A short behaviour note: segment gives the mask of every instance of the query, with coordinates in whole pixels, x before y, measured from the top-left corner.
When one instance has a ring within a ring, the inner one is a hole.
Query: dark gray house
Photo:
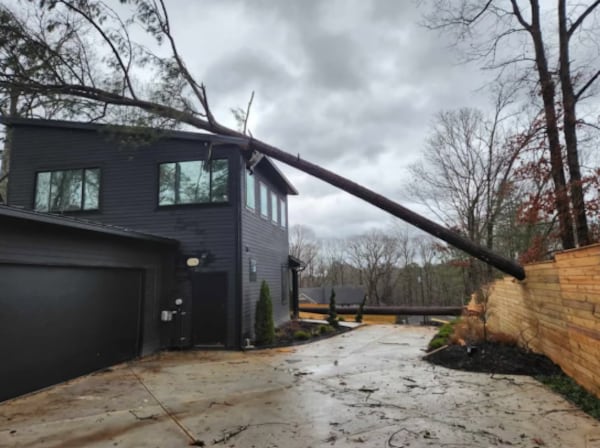
[[[65,216],[152,236],[162,241],[176,241],[170,275],[158,299],[159,305],[144,317],[149,328],[157,324],[160,347],[220,346],[230,348],[242,347],[246,338],[253,338],[254,312],[261,281],[265,280],[270,285],[276,325],[290,318],[291,267],[288,256],[287,196],[298,192],[267,157],[254,157],[242,150],[243,140],[193,132],[138,130],[99,125],[57,121],[13,119],[2,122],[11,128],[11,174],[7,200],[9,207]]]

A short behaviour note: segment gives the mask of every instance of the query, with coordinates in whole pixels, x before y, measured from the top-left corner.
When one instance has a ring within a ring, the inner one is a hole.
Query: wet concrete
[[[424,447],[428,446],[467,447],[509,446],[522,447],[600,447],[600,424],[529,377],[464,373],[433,366],[421,360],[422,350],[435,331],[427,328],[397,326],[366,326],[342,335],[311,344],[290,348],[248,352],[178,352],[164,353],[69,382],[25,397],[0,404],[0,447],[186,447],[193,437],[207,446],[238,447]]]

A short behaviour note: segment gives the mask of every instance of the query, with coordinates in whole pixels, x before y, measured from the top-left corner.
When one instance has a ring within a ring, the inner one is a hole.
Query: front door
[[[215,272],[211,273],[196,273],[192,274],[192,287],[193,301],[192,305],[193,341],[193,345],[224,345],[226,340],[226,309],[228,286],[228,276],[226,272]]]

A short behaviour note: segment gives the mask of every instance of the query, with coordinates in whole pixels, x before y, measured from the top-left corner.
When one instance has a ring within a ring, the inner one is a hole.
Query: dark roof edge
[[[32,118],[13,118],[4,116],[0,116],[0,123],[9,126],[30,126],[54,128],[63,128],[92,131],[97,131],[104,129],[125,132],[135,130],[153,129],[154,128],[134,127],[130,127],[123,125],[114,125],[103,123],[90,123],[62,120],[56,120]],[[162,136],[169,138],[206,141],[207,140],[220,143],[229,143],[235,145],[242,145],[246,144],[247,140],[243,138],[224,136],[215,134],[175,130],[160,129]]]
[[[122,130],[124,131],[134,129],[142,130],[144,127],[132,128],[128,128],[127,126],[96,123],[89,123],[61,120],[55,120],[32,118],[13,118],[4,116],[0,116],[0,123],[9,126],[31,126],[55,128],[62,128],[92,131],[97,131],[101,129],[108,129],[116,131]],[[233,137],[207,133],[172,130],[161,130],[162,136],[166,138],[201,141],[210,141],[215,143],[228,144],[239,146],[246,146],[248,139],[239,137]],[[297,190],[280,170],[268,157],[263,157],[288,188],[288,194],[293,195],[299,195]]]
[[[128,229],[86,220],[77,219],[69,216],[48,214],[4,205],[0,205],[0,217],[5,217],[35,222],[39,223],[105,234],[115,236],[172,246],[180,245],[178,240],[139,232]]]

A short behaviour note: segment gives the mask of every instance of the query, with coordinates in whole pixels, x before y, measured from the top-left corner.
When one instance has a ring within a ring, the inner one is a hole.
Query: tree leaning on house
[[[89,114],[90,120],[111,122],[111,117],[121,117],[120,124],[153,126],[164,128],[187,125],[216,134],[239,138],[242,150],[263,154],[320,179],[420,228],[515,277],[521,279],[525,277],[524,269],[513,261],[491,252],[487,249],[375,192],[326,169],[236,130],[224,126],[217,121],[210,106],[205,86],[194,78],[176,44],[172,25],[164,0],[121,0],[131,8],[121,8],[119,14],[104,2],[96,0],[46,0],[38,2],[12,2],[0,0],[0,62],[13,60],[21,55],[24,44],[29,49],[29,53],[38,63],[34,72],[25,69],[19,63],[10,70],[0,71],[0,88],[32,97],[36,95],[51,98],[58,98],[89,106],[97,115]],[[47,43],[71,32],[73,20],[82,20],[84,25],[70,45],[54,47]],[[42,20],[34,20],[31,11],[42,11]],[[131,36],[139,36],[140,29],[148,39],[133,40]],[[142,78],[135,76],[141,69],[147,75]]]
[[[269,287],[266,281],[263,280],[261,284],[260,295],[259,299],[256,305],[255,320],[255,341],[257,345],[264,345],[273,344],[275,337],[275,333],[273,315],[273,307]]]

